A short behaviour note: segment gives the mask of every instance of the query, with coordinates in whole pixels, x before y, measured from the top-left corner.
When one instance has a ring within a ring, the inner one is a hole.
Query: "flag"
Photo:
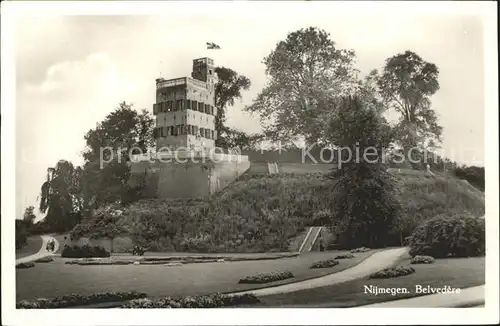
[[[220,49],[220,46],[212,42],[206,42],[207,48],[208,49]]]

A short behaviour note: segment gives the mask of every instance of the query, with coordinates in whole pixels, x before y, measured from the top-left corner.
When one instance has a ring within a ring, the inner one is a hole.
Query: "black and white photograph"
[[[498,323],[498,103],[497,2],[405,2],[267,1],[49,2],[11,1],[2,4],[2,90],[1,119],[2,165],[2,314],[7,325],[133,325],[286,325],[448,323]],[[360,311],[340,308],[385,308]]]

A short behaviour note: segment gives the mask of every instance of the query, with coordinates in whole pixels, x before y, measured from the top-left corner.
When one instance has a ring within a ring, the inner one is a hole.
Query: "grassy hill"
[[[187,201],[158,199],[142,200],[122,209],[122,215],[109,218],[102,215],[86,221],[75,229],[78,236],[103,235],[102,229],[104,224],[112,223],[120,228],[121,232],[133,237],[136,242],[148,246],[157,251],[228,252],[254,252],[287,251],[290,242],[308,226],[318,223],[331,215],[332,200],[335,196],[334,181],[325,179],[323,172],[303,174],[287,174],[267,175],[263,173],[248,173],[218,194],[209,199]],[[484,215],[484,194],[462,181],[452,177],[439,176],[426,176],[422,174],[395,174],[399,187],[398,197],[404,208],[402,219],[406,225],[405,235],[421,222],[440,214],[461,214],[465,212],[479,216]]]

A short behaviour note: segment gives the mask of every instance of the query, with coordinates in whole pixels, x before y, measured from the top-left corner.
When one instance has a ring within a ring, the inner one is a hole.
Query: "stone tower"
[[[156,127],[153,133],[156,140],[156,148],[158,152],[163,151],[167,148],[171,151],[180,151],[193,150],[207,152],[215,147],[215,140],[217,136],[215,130],[215,118],[216,114],[215,101],[215,87],[217,80],[213,59],[208,58],[193,59],[193,68],[191,76],[166,80],[161,78],[156,80],[156,102],[153,106],[153,112],[156,117]]]

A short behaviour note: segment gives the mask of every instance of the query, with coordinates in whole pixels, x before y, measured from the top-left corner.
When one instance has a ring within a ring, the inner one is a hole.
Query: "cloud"
[[[70,160],[76,165],[83,163],[80,154],[85,145],[83,135],[90,129],[95,127],[96,122],[101,121],[120,102],[135,97],[137,93],[144,93],[148,85],[138,80],[132,80],[121,74],[118,65],[108,53],[93,53],[81,60],[60,62],[50,66],[46,70],[44,79],[40,83],[26,84],[19,89],[17,95],[17,159],[18,169],[17,178],[19,198],[27,197],[31,200],[36,198],[40,186],[45,179],[45,172],[48,166],[53,166],[60,159]],[[25,203],[18,201],[18,206]]]

